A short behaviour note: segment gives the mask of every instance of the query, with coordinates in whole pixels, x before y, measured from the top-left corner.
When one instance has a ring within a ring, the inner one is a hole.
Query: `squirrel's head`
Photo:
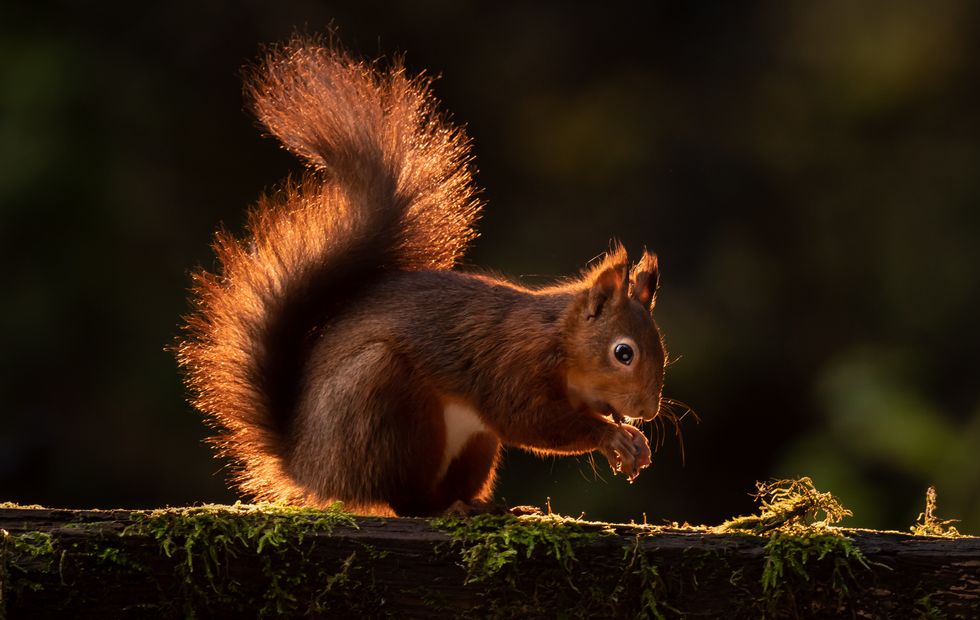
[[[661,335],[652,315],[659,278],[657,255],[645,251],[642,257],[630,271],[625,250],[619,245],[608,254],[602,262],[587,274],[566,318],[564,340],[567,368],[566,380],[570,399],[577,405],[582,405],[602,415],[610,415],[619,422],[624,417],[652,420],[659,411],[665,367],[665,351]]]

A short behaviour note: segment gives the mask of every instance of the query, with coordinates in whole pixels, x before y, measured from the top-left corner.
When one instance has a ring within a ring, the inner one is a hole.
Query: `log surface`
[[[523,617],[676,617],[685,613],[707,617],[980,617],[980,538],[928,538],[891,532],[841,530],[863,555],[863,563],[834,550],[821,557],[816,546],[798,571],[793,570],[791,558],[774,558],[769,537],[664,528],[654,532],[638,526],[575,525],[575,531],[584,535],[569,542],[572,554],[562,553],[551,539],[540,539],[532,550],[520,541],[486,556],[504,566],[493,574],[480,575],[464,555],[483,540],[476,536],[455,543],[452,534],[424,519],[357,517],[351,524],[337,524],[324,531],[306,531],[286,545],[208,547],[176,532],[169,546],[135,523],[146,513],[109,509],[108,511],[0,508],[0,618],[38,617],[205,617],[247,615],[452,617],[461,615]],[[763,573],[774,569],[773,561],[788,561],[775,586],[763,587]]]

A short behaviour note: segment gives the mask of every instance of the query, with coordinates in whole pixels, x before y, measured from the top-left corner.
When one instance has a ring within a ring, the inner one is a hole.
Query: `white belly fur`
[[[436,480],[441,480],[447,471],[450,464],[461,452],[466,444],[473,435],[487,431],[477,412],[471,407],[457,401],[450,401],[445,404],[443,413],[445,428],[445,444],[439,474]]]

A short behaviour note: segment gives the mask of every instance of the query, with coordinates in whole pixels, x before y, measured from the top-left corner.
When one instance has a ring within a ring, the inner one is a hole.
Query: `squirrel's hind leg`
[[[447,450],[447,425],[453,421],[453,408],[405,356],[397,354],[384,342],[362,344],[355,350],[339,351],[329,345],[315,352],[310,374],[317,382],[307,388],[294,430],[296,439],[287,470],[296,483],[318,501],[341,500],[355,509],[386,504],[397,514],[407,516],[438,515],[455,502],[481,498],[489,493],[499,448],[498,438],[488,432],[472,432],[457,449]]]
[[[473,433],[458,453],[450,458],[444,473],[437,481],[432,494],[432,514],[441,513],[462,503],[477,511],[483,506],[489,506],[494,503],[488,499],[492,490],[497,462],[499,458],[500,444],[496,436],[487,432]]]
[[[288,475],[319,504],[340,500],[356,511],[375,512],[403,487],[415,488],[423,479],[432,482],[439,466],[439,446],[432,450],[433,443],[441,442],[441,408],[436,396],[413,380],[410,366],[384,342],[365,343],[356,348],[338,350],[336,343],[325,342],[314,354],[308,373],[308,381],[293,429],[294,443],[287,464]]]
[[[498,438],[483,426],[475,412],[453,399],[445,397],[429,387],[424,378],[413,375],[410,368],[405,367],[409,374],[398,386],[402,393],[402,398],[391,398],[392,407],[402,410],[392,412],[393,429],[402,426],[400,434],[422,438],[410,448],[413,453],[400,471],[409,475],[395,476],[398,481],[386,495],[386,499],[396,514],[404,516],[427,516],[441,514],[457,502],[479,501],[488,497],[492,489],[500,447]],[[424,424],[428,429],[423,433],[419,433],[416,424]]]

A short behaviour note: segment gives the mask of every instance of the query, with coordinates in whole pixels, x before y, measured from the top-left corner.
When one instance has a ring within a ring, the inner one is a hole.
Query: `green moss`
[[[433,527],[446,531],[461,549],[461,559],[467,571],[467,583],[479,582],[503,573],[508,580],[513,580],[515,576],[512,570],[518,557],[531,558],[535,550],[539,550],[556,561],[565,571],[569,571],[576,560],[575,547],[598,536],[597,531],[588,531],[580,521],[555,515],[518,517],[511,515],[479,515],[470,518],[448,517],[432,520]]]
[[[45,532],[35,531],[12,535],[10,536],[11,548],[14,553],[21,554],[35,559],[47,557],[53,560],[54,550],[54,545],[52,535]]]
[[[837,532],[815,529],[810,531],[800,531],[793,533],[775,532],[765,547],[765,560],[762,577],[762,590],[769,609],[777,615],[782,610],[799,608],[798,599],[824,589],[830,591],[821,593],[824,605],[830,604],[830,610],[845,603],[851,594],[851,588],[857,585],[855,570],[871,570],[866,558],[853,541]],[[820,573],[820,579],[815,578]]]
[[[313,533],[330,532],[335,525],[357,526],[353,516],[343,511],[339,503],[325,510],[320,510],[273,503],[250,505],[238,503],[231,506],[210,505],[188,508],[155,510],[148,513],[133,513],[134,524],[125,533],[147,533],[155,538],[166,556],[171,557],[179,552],[185,560],[188,572],[193,574],[195,565],[213,578],[218,562],[217,555],[237,543],[260,555],[266,547],[279,548],[290,542],[302,542],[304,536]]]
[[[610,524],[592,523],[550,514],[515,517],[510,515],[481,515],[469,518],[450,517],[433,520],[433,526],[448,532],[465,573],[465,583],[482,587],[478,597],[478,607],[471,613],[494,617],[626,617],[662,619],[678,611],[667,603],[668,586],[663,573],[665,567],[655,562],[656,554],[646,544],[647,538],[657,532],[657,528],[631,527],[636,534],[632,542],[622,546],[621,562],[605,560],[599,565],[583,566],[578,559],[583,548],[590,545],[622,544],[622,539]],[[601,540],[607,536],[613,537],[608,541]],[[671,568],[679,573],[681,567]]]
[[[578,578],[583,571],[577,570],[576,549],[600,535],[595,529],[590,530],[581,522],[552,515],[542,516],[478,515],[469,518],[449,517],[433,520],[432,525],[448,533],[465,573],[464,583],[479,587],[477,607],[469,612],[490,617],[516,617],[550,615],[559,617],[571,615],[582,616],[581,610],[588,609],[592,585]],[[569,589],[582,597],[579,610],[568,609]]]
[[[4,531],[5,548],[3,561],[4,565],[5,580],[9,580],[12,593],[16,595],[26,590],[35,592],[44,589],[44,581],[26,577],[30,574],[54,574],[55,567],[56,552],[53,537],[47,532],[29,532],[18,534],[10,534]]]
[[[246,505],[238,503],[231,506],[208,505],[190,508],[157,510],[146,513],[133,513],[133,523],[123,534],[146,534],[156,540],[164,556],[177,560],[175,570],[183,588],[185,613],[192,615],[199,610],[206,611],[210,605],[232,605],[241,609],[258,610],[259,615],[286,614],[319,610],[324,596],[347,582],[354,556],[349,557],[340,573],[334,574],[325,567],[313,565],[303,544],[305,538],[313,534],[329,533],[338,525],[357,527],[353,516],[342,510],[339,503],[325,510],[321,510],[277,504]],[[259,556],[266,587],[257,599],[241,585],[233,560],[242,553]],[[295,594],[305,582],[325,584],[310,600],[300,602]],[[106,559],[118,558],[113,552],[107,552]]]
[[[648,553],[641,549],[641,535],[636,535],[635,544],[626,548],[624,554],[623,573],[612,592],[607,595],[613,600],[617,600],[623,595],[628,593],[631,587],[637,590],[639,594],[636,618],[652,618],[658,620],[665,620],[667,610],[679,615],[679,611],[666,603],[667,595],[666,584],[662,578],[659,566],[652,561]]]
[[[686,549],[681,553],[656,550],[656,536],[665,529],[643,525],[615,526],[550,515],[541,516],[481,515],[470,518],[448,517],[432,520],[431,525],[449,535],[450,543],[436,544],[432,555],[447,554],[462,567],[461,580],[476,591],[476,607],[467,612],[479,616],[633,617],[662,618],[683,615],[678,606],[697,614],[699,580],[725,584],[733,616],[745,617],[806,615],[812,612],[832,614],[867,599],[867,584],[873,582],[870,563],[845,530],[833,526],[851,513],[832,495],[817,490],[809,478],[758,483],[759,513],[735,518],[716,528],[674,526],[688,532],[725,532],[737,548],[748,538],[765,542],[763,563],[734,569],[726,546]],[[159,558],[150,559],[153,570],[134,561],[126,550],[140,548],[144,541],[120,539],[110,521],[68,524],[104,533],[80,543],[65,532],[0,533],[0,578],[27,596],[38,589],[68,585],[81,569],[107,571],[108,582],[132,583],[132,572],[155,581],[161,597],[140,606],[160,614],[181,616],[322,614],[342,609],[351,614],[381,615],[392,596],[373,578],[376,564],[397,561],[401,554],[350,541],[342,554],[327,565],[312,559],[316,543],[309,538],[331,533],[338,526],[357,527],[353,517],[337,505],[325,511],[276,504],[232,505],[135,512],[123,536],[149,536],[173,565],[173,574],[160,574]],[[438,584],[425,585],[405,594],[434,612],[459,613]],[[955,536],[955,528],[935,515],[935,491],[930,492],[915,534]],[[927,592],[914,592],[914,613],[921,617],[942,617]],[[388,563],[385,570],[413,570]]]
[[[53,573],[56,556],[53,536],[49,533],[36,531],[19,534],[9,535],[7,549],[10,567],[14,573],[27,574],[30,564],[42,573]],[[35,590],[41,589],[42,584],[21,578],[19,585]]]
[[[151,580],[160,598],[138,603],[134,609],[152,610],[165,616],[208,617],[230,613],[252,616],[318,614],[336,605],[344,609],[383,612],[375,606],[382,598],[373,583],[373,563],[385,554],[373,549],[353,552],[334,562],[313,561],[317,543],[310,536],[328,534],[337,526],[357,527],[354,518],[337,504],[326,511],[275,504],[229,506],[212,505],[131,513],[131,522],[120,535],[110,522],[72,523],[68,529],[88,529],[94,536],[63,538],[59,533],[33,532],[13,535],[3,532],[0,571],[7,592],[20,601],[32,592],[53,587],[66,596],[61,605],[77,604],[92,594],[68,587],[80,572],[96,570],[105,574],[108,585],[132,583],[134,578]],[[159,560],[148,560],[152,568],[137,561],[128,549],[139,549],[145,536],[156,543],[162,557],[172,561],[173,575],[161,572]],[[235,562],[247,556],[249,561]]]
[[[698,578],[719,571],[728,576],[740,615],[795,615],[805,599],[819,591],[829,590],[835,604],[843,602],[857,582],[855,572],[871,568],[854,542],[826,524],[849,513],[832,496],[818,492],[805,482],[794,485],[760,487],[763,515],[738,520],[751,531],[761,524],[776,525],[768,529],[764,566],[753,587],[741,568],[733,572],[722,550],[684,550],[682,559],[664,564],[650,543],[661,528],[637,527],[633,543],[624,547],[620,566],[607,566],[595,573],[595,567],[580,568],[578,556],[583,546],[594,544],[605,534],[615,533],[609,525],[583,522],[554,515],[525,517],[482,515],[467,519],[454,517],[435,520],[432,525],[450,533],[469,584],[484,584],[483,597],[488,603],[480,612],[507,617],[542,614],[576,617],[606,616],[662,619],[683,614],[670,603],[673,593],[698,589]],[[801,488],[809,492],[799,492],[806,502],[791,493]],[[726,529],[736,534],[739,530],[729,524]]]
[[[109,544],[91,553],[93,554],[100,565],[110,569],[139,573],[146,573],[148,570],[147,566],[133,558],[121,548],[114,545]],[[86,552],[78,552],[79,557]]]
[[[870,571],[868,560],[854,542],[839,529],[831,526],[852,515],[831,493],[818,491],[809,477],[793,480],[777,480],[766,483],[757,483],[758,514],[733,518],[714,530],[721,532],[742,532],[769,537],[764,549],[765,559],[761,579],[765,613],[772,616],[795,615],[803,606],[802,601],[820,592],[831,609],[843,604],[851,594],[851,588],[857,585],[855,570]]]

